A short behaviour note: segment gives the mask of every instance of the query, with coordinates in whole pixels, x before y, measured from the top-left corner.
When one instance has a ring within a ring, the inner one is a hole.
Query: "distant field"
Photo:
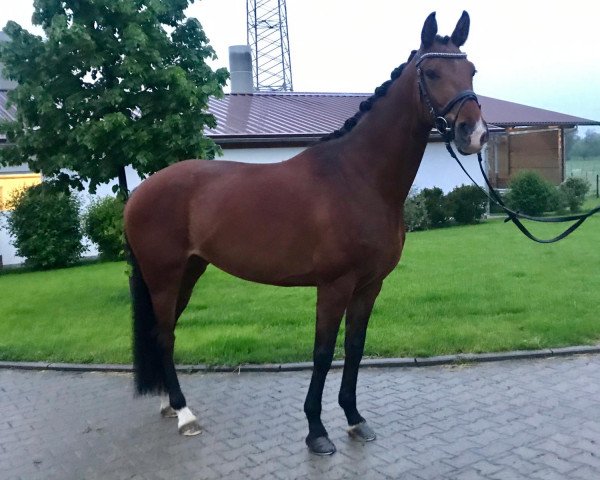
[[[596,195],[596,176],[600,174],[600,157],[594,157],[596,158],[589,159],[573,158],[565,162],[566,170],[566,176],[573,176],[587,179],[591,186],[590,194]]]

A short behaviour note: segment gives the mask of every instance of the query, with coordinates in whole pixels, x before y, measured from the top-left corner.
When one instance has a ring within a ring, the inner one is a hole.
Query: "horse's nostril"
[[[460,122],[458,128],[459,128],[459,132],[461,135],[466,137],[467,136],[471,133],[472,130],[467,123],[468,122]]]

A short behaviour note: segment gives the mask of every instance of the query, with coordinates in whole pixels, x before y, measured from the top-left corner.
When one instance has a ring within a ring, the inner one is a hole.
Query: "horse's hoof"
[[[331,442],[327,436],[320,436],[312,439],[308,437],[306,439],[306,443],[311,453],[317,455],[322,456],[326,456],[331,455],[336,452],[336,446]]]
[[[351,438],[361,441],[365,442],[369,442],[376,439],[376,435],[372,428],[364,421],[352,426],[348,429],[348,433]]]
[[[160,413],[163,418],[177,418],[177,413],[175,409],[173,409],[170,405],[166,407],[165,407],[160,410]]]
[[[197,421],[193,421],[179,427],[178,429],[180,434],[184,435],[185,436],[195,436],[201,433],[202,433],[202,431]]]

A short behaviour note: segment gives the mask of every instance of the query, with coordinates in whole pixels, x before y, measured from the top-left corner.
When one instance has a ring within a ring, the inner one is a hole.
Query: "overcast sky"
[[[600,121],[600,35],[597,30],[600,8],[599,2],[575,0],[569,2],[550,0],[506,0],[499,2],[476,0],[453,1],[445,0],[376,0],[360,1],[338,0],[287,0],[292,72],[295,92],[371,92],[386,79],[394,68],[405,61],[411,50],[418,48],[421,30],[425,17],[436,10],[440,34],[451,34],[463,8],[471,15],[471,31],[464,49],[478,68],[474,91],[484,95]],[[227,46],[246,43],[246,0],[197,0],[186,13],[200,20],[220,59],[213,66],[228,66]],[[32,0],[0,0],[0,27],[11,18],[31,31]]]

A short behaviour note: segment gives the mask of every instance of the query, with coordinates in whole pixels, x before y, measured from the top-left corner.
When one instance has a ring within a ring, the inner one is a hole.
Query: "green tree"
[[[19,83],[8,95],[17,108],[17,121],[0,125],[0,131],[6,134],[11,147],[0,150],[0,164],[15,165],[27,161],[31,169],[65,187],[84,189],[84,182],[88,181],[93,194],[98,185],[118,178],[120,194],[127,195],[125,166],[130,165],[143,177],[185,158],[214,158],[219,146],[203,134],[204,127],[215,127],[215,118],[207,112],[209,96],[220,96],[229,74],[225,69],[212,70],[205,61],[216,57],[198,20],[184,17],[184,10],[192,0],[34,0],[33,24],[43,27],[46,39],[31,34],[14,22],[8,22],[3,31],[12,39],[0,46],[0,62],[5,63],[5,74]]]
[[[569,151],[570,155],[570,158],[577,157],[581,157],[582,159],[586,159],[600,156],[600,132],[588,130],[583,137],[575,136],[572,139],[572,146]]]

